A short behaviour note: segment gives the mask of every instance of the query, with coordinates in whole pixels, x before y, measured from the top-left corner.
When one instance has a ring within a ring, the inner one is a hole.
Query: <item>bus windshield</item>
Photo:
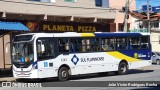
[[[13,62],[22,63],[26,63],[32,61],[34,57],[33,54],[33,44],[25,43],[14,43],[13,45],[12,52],[12,56]]]

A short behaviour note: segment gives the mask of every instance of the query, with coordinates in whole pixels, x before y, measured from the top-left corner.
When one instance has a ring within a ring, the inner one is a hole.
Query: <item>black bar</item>
[[[35,82],[37,83],[33,82],[28,83],[18,82],[0,82],[0,87],[160,87],[160,81],[66,81],[62,82],[60,81],[58,82],[46,82],[40,83],[42,82]]]

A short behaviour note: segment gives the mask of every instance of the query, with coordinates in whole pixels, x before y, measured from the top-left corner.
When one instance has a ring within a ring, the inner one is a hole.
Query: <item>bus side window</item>
[[[52,41],[52,38],[39,38],[37,41],[37,47],[36,45],[37,49],[37,59],[40,60],[44,60],[53,58],[55,54],[54,53],[54,45]]]
[[[63,52],[63,48],[62,41],[61,39],[58,39],[58,44],[59,52]]]
[[[116,46],[118,50],[124,50],[128,49],[127,46],[127,38],[123,37],[120,37],[116,39]]]
[[[99,38],[88,38],[90,39],[86,39],[87,51],[90,51],[92,52],[95,51],[93,52],[98,51],[100,50],[99,42]]]
[[[142,36],[141,39],[141,48],[144,49],[148,49],[149,47],[149,37],[147,36]]]
[[[109,38],[107,42],[108,44],[108,50],[114,50],[115,48],[115,39],[114,38],[110,38],[110,40]]]
[[[86,42],[84,38],[74,38],[73,41],[73,43],[71,43],[74,47],[73,46],[72,51],[75,50],[77,52],[86,52]],[[71,40],[72,40],[72,39],[71,38]]]
[[[71,38],[70,41],[70,46],[69,44],[70,48],[70,52],[77,52],[77,49],[78,43],[77,43],[75,38]]]
[[[101,41],[102,45],[102,51],[106,51],[108,49],[108,45],[107,44],[106,39],[102,39],[102,43]]]
[[[76,52],[75,45],[74,43],[70,42],[70,46],[71,46],[70,52]]]
[[[58,38],[58,44],[59,52],[69,52],[69,39],[64,38],[60,38],[59,40]]]
[[[138,37],[130,37],[129,42],[130,44],[129,45],[130,49],[140,49],[140,38]]]
[[[86,45],[85,40],[86,39],[82,39],[81,41],[82,47],[81,45],[82,49],[81,47],[82,52],[86,52],[86,48],[85,43]]]
[[[86,45],[87,51],[91,51],[91,42],[90,44],[91,39],[86,39]]]
[[[104,51],[110,50],[114,50],[115,46],[114,48],[115,41],[114,38],[102,38],[101,41],[101,50]]]
[[[68,51],[69,49],[69,42],[66,42],[65,45],[65,50]]]

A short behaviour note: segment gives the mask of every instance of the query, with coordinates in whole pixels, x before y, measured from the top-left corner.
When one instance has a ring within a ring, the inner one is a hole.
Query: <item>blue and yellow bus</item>
[[[84,33],[79,33],[69,32],[67,33],[32,33],[16,35],[13,41],[12,50],[12,54],[13,74],[15,78],[41,78],[58,77],[59,80],[63,81],[68,79],[72,75],[76,75],[94,73],[109,72],[114,71],[121,75],[126,74],[129,69],[135,69],[141,67],[148,66],[146,65],[151,65],[151,52],[150,35],[146,33],[117,33],[119,32],[112,33],[106,32]]]

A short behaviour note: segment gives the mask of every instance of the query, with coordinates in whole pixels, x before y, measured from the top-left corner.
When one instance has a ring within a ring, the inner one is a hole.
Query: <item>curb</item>
[[[153,67],[151,64],[151,66],[147,66],[139,68],[137,69],[140,70],[156,70],[160,68]]]
[[[0,82],[11,82],[16,81],[16,79],[12,77],[13,78],[0,78]]]

